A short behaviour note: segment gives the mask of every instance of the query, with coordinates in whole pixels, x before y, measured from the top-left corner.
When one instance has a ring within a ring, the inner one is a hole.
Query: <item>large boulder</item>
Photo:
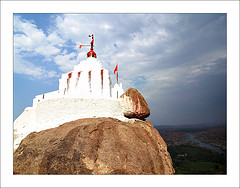
[[[33,132],[23,139],[17,150],[14,153],[13,159],[14,161],[13,166],[14,174],[174,174],[171,158],[167,150],[166,144],[158,132],[149,121],[133,120],[131,122],[125,122],[111,118],[89,118],[87,119],[82,119],[66,123],[56,128],[44,130],[40,132]]]
[[[122,103],[124,107],[124,116],[130,118],[134,118],[143,119],[147,118],[150,114],[150,110],[147,103],[144,98],[137,90],[133,88],[129,88],[126,92],[121,95],[120,98],[122,99]]]

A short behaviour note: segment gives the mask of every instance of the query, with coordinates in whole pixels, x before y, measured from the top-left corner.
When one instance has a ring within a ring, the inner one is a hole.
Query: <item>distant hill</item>
[[[158,130],[172,130],[187,129],[203,129],[216,127],[221,126],[226,126],[225,124],[217,123],[216,124],[210,123],[207,123],[203,124],[188,124],[172,125],[154,125],[154,127]]]

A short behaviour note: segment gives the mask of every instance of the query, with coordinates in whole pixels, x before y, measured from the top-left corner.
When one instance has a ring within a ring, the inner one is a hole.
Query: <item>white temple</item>
[[[67,122],[83,118],[104,117],[113,117],[122,120],[126,119],[123,114],[123,107],[119,98],[124,92],[121,84],[116,83],[112,89],[112,84],[108,70],[103,68],[101,63],[97,58],[96,54],[93,50],[93,44],[94,42],[93,35],[91,35],[92,39],[91,44],[91,48],[87,55],[87,59],[80,62],[79,64],[75,66],[73,71],[63,74],[59,80],[59,90],[38,95],[33,99],[33,106],[25,108],[24,112],[14,121],[14,150],[18,147],[22,139],[30,133],[35,131],[39,131],[55,127]]]
[[[97,58],[96,54],[93,50],[93,46],[94,40],[92,34],[91,50],[87,54],[87,59],[82,61],[76,66],[75,66],[73,71],[63,74],[59,80],[59,90],[39,95],[36,96],[33,101],[33,106],[36,107],[37,103],[45,99],[56,98],[66,96],[70,96],[80,98],[111,98],[109,97],[118,98],[125,92],[122,87],[122,83],[118,84],[117,82],[114,86],[114,88],[111,87],[111,81],[110,76],[108,70],[103,68],[101,62]]]

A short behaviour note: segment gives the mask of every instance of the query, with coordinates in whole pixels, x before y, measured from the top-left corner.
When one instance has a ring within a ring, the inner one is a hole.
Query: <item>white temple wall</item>
[[[47,99],[58,98],[60,97],[59,91],[54,91],[52,92],[51,92],[35,96],[35,98],[33,100],[33,107],[36,107],[38,103],[42,101]]]
[[[112,90],[111,86],[111,82],[109,72],[108,70],[104,69],[103,76],[103,91],[102,93],[103,97],[109,97],[113,96],[111,94],[111,88]]]
[[[91,80],[89,80],[90,86],[90,96],[93,97],[101,96],[101,69],[94,69],[92,70],[91,71]]]
[[[22,139],[26,137],[29,133],[33,132],[34,128],[32,125],[35,120],[35,108],[31,107],[26,107],[23,112],[14,122],[14,151],[18,147]]]
[[[123,88],[122,87],[122,83],[118,84],[116,83],[112,89],[112,97],[115,98],[119,98],[124,92]]]
[[[98,117],[123,117],[122,106],[120,100],[99,99],[87,98],[83,99],[77,98],[60,98],[58,99],[53,99],[40,102],[35,110],[36,120],[37,124],[42,124],[41,127],[45,124],[52,123],[53,120],[56,120],[60,123],[70,121],[83,118]]]
[[[71,74],[71,78],[68,79],[70,80],[67,79],[69,83],[66,85],[68,85],[67,92],[69,94],[74,93],[76,87],[77,73],[76,72],[72,72]]]
[[[59,80],[59,93],[63,95],[65,94],[67,86],[67,79],[68,75],[66,74],[62,74],[61,78]]]
[[[86,98],[75,98],[66,96],[63,98],[50,99],[42,101],[37,104],[36,108],[31,107],[25,109],[23,113],[15,120],[14,125],[14,135],[19,138],[14,140],[14,148],[16,149],[20,143],[21,140],[30,133],[35,131],[39,131],[47,129],[56,127],[64,123],[75,120],[84,118],[105,117],[109,117],[116,118],[122,120],[126,120],[123,113],[123,107],[120,99],[116,99]]]
[[[76,95],[83,97],[89,97],[90,92],[88,78],[88,72],[86,71],[82,71],[80,76],[79,79],[76,90],[75,91]]]

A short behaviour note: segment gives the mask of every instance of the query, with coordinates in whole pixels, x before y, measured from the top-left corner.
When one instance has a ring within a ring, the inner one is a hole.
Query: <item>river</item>
[[[185,139],[192,141],[193,144],[194,142],[199,144],[200,147],[204,147],[217,152],[220,154],[225,154],[225,152],[223,150],[218,147],[213,146],[209,144],[203,142],[195,138],[195,136],[193,134],[189,133],[187,138]]]

